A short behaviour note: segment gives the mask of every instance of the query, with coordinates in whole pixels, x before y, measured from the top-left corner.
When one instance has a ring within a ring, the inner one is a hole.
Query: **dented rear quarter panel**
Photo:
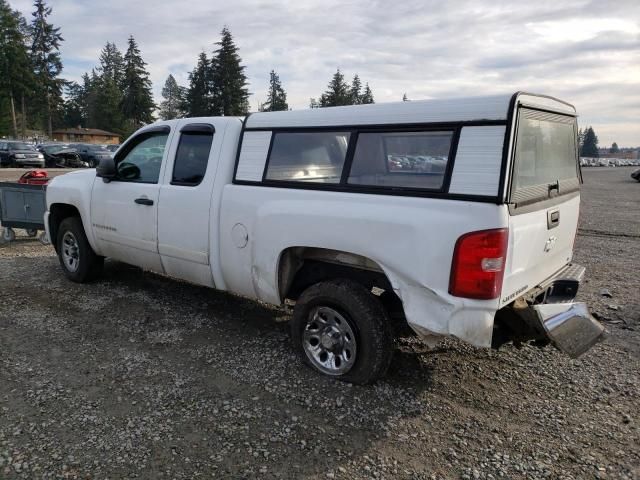
[[[478,346],[490,346],[494,316],[499,300],[472,300],[453,297],[447,293],[453,252],[456,241],[462,234],[477,230],[506,227],[509,223],[506,206],[487,203],[398,196],[384,196],[356,193],[303,190],[227,184],[224,188],[220,228],[221,268],[228,290],[274,304],[281,303],[278,284],[278,267],[281,253],[289,247],[314,247],[344,251],[369,258],[382,268],[403,303],[408,323],[421,335],[452,335]],[[232,229],[240,223],[249,234],[246,246],[239,248],[232,237]]]

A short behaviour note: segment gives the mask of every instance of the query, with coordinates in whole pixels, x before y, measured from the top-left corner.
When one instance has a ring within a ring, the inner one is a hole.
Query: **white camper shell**
[[[65,234],[85,235],[92,269],[103,255],[189,281],[276,304],[295,302],[292,337],[304,360],[322,373],[351,381],[368,382],[382,375],[391,358],[394,321],[398,319],[427,339],[450,335],[480,347],[497,346],[507,341],[547,341],[576,357],[601,338],[602,330],[583,305],[571,303],[585,270],[571,263],[578,218],[581,180],[577,152],[576,112],[572,105],[546,96],[518,93],[510,95],[443,100],[433,100],[252,114],[244,118],[200,118],[158,122],[137,132],[94,174],[88,172],[55,178],[48,188],[46,223],[68,277],[83,282],[90,272],[72,272],[65,251]],[[197,183],[176,181],[176,171],[198,170]],[[197,149],[185,156],[186,147],[195,135],[208,136]],[[145,157],[150,137],[161,154],[151,159]],[[75,232],[61,223],[71,216],[78,218]]]

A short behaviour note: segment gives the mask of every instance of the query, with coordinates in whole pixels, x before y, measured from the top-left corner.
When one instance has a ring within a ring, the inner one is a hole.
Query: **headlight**
[[[43,154],[39,153],[37,158],[40,159],[44,159],[44,158]]]
[[[24,154],[22,154],[16,153],[18,154],[14,154],[14,158],[18,159],[22,159],[26,158]]]

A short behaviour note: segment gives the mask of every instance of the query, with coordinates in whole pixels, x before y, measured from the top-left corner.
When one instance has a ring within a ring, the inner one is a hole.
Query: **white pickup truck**
[[[244,118],[192,118],[160,122],[142,128],[127,140],[112,158],[103,159],[96,170],[83,170],[57,177],[48,185],[45,224],[67,278],[80,283],[97,277],[106,257],[176,278],[279,305],[294,302],[291,337],[302,358],[317,371],[351,382],[368,383],[382,376],[390,362],[397,325],[407,325],[426,340],[450,335],[479,347],[497,347],[509,341],[551,344],[576,358],[603,337],[604,330],[582,303],[572,303],[585,269],[571,263],[579,210],[581,177],[576,149],[576,110],[569,104],[546,96],[518,93],[502,96],[422,101],[252,114]]]

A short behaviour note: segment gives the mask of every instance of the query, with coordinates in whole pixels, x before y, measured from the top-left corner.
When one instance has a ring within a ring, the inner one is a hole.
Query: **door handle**
[[[547,223],[548,229],[551,229],[557,227],[560,223],[560,213],[559,209],[554,211],[548,211],[547,214]]]
[[[142,197],[134,200],[136,204],[151,206],[154,204],[154,201],[150,199]]]

